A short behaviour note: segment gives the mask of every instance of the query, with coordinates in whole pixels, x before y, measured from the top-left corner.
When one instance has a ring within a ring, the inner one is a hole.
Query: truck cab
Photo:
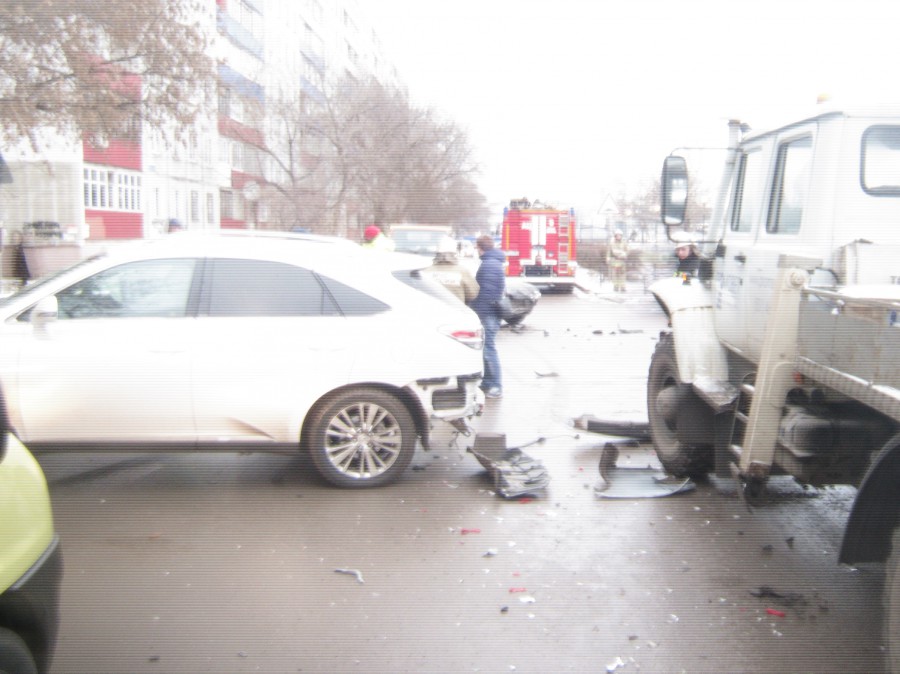
[[[712,218],[698,247],[707,263],[697,279],[663,279],[649,288],[669,318],[670,329],[661,335],[648,374],[648,413],[655,450],[670,474],[701,476],[711,471],[737,477],[747,498],[757,495],[771,475],[789,475],[808,485],[848,484],[857,487],[857,497],[847,523],[839,562],[887,562],[888,580],[885,599],[889,669],[900,673],[900,498],[896,489],[900,476],[900,110],[869,111],[830,110],[767,132],[753,133],[738,122],[730,122],[727,155]],[[685,158],[672,155],[665,160],[661,183],[661,215],[671,237],[683,230],[689,171]]]

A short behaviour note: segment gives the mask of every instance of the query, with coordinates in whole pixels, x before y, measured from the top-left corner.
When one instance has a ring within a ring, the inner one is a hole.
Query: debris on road
[[[690,478],[674,478],[655,468],[619,467],[615,465],[620,451],[617,443],[606,443],[602,452],[599,467],[600,476],[594,486],[594,492],[597,497],[610,499],[623,498],[629,499],[662,497],[692,491],[696,486]]]
[[[800,593],[782,593],[769,586],[760,586],[760,587],[749,591],[752,596],[759,598],[775,599],[779,604],[790,607],[800,603],[805,603],[804,596]]]
[[[351,575],[355,576],[359,584],[364,584],[364,580],[362,574],[359,570],[353,569],[341,568],[337,568],[333,570],[336,573]]]
[[[495,491],[505,498],[514,498],[528,494],[533,494],[545,488],[549,483],[550,477],[542,462],[527,455],[518,448],[506,448],[506,435],[501,433],[480,433],[475,435],[475,445],[469,450],[487,470],[493,479]]]
[[[609,674],[626,665],[626,664],[621,657],[617,657],[614,661],[606,666],[606,672]]]
[[[573,420],[574,427],[589,432],[612,436],[633,438],[639,441],[651,441],[649,423],[627,421],[607,420],[599,419],[589,414],[585,414]]]

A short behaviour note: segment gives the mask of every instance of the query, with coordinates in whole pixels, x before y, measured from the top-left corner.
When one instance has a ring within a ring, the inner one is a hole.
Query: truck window
[[[900,196],[900,126],[872,126],[863,134],[861,157],[861,180],[863,189],[870,194],[881,196]]]
[[[734,209],[732,213],[731,230],[737,232],[751,232],[758,221],[761,213],[766,173],[763,158],[763,153],[758,150],[753,150],[742,154],[738,178],[735,188],[735,194]]]
[[[781,145],[778,151],[775,178],[767,228],[767,232],[774,234],[795,234],[799,232],[803,209],[806,202],[809,186],[812,146],[812,137],[805,137],[787,142]]]

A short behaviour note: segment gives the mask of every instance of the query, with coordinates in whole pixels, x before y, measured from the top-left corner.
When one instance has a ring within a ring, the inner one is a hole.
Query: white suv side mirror
[[[56,321],[58,317],[58,302],[56,297],[51,295],[40,300],[38,302],[31,311],[31,323],[37,329]]]

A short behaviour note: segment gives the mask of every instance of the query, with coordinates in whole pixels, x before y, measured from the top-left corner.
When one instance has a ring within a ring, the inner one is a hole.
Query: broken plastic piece
[[[619,447],[617,443],[606,443],[601,454],[599,469],[600,476],[594,487],[595,495],[599,498],[648,498],[668,496],[693,490],[696,485],[688,478],[674,478],[654,468],[616,467],[619,454]]]
[[[787,616],[784,611],[779,610],[771,608],[767,608],[766,611],[767,614],[770,615],[783,618]]]
[[[546,487],[549,482],[549,475],[541,462],[527,455],[518,448],[506,449],[506,435],[501,433],[476,434],[474,447],[469,450],[488,471],[494,482],[495,491],[505,498],[513,498],[527,494],[533,494]]]
[[[481,530],[477,528],[463,528],[460,530],[460,534],[463,535],[472,534],[476,534],[481,533]]]

